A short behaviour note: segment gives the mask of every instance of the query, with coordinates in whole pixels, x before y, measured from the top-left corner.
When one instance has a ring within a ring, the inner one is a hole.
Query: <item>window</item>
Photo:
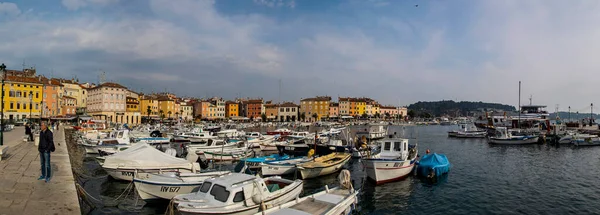
[[[35,97],[35,98],[39,98],[39,92],[36,92]]]
[[[230,192],[226,190],[226,188],[220,185],[216,184],[215,184],[211,190],[210,194],[217,200],[222,202],[226,202],[230,193]]]
[[[391,142],[385,142],[384,146],[384,150],[389,151],[391,148]]]
[[[14,107],[14,103],[12,102],[10,102],[10,109],[13,109]]]
[[[245,200],[245,197],[243,191],[240,191],[236,193],[233,199],[233,201],[234,203],[241,202]]]
[[[20,103],[17,103],[17,107],[16,105],[17,108],[15,109],[20,109]]]
[[[204,193],[208,192],[208,191],[210,188],[212,184],[211,182],[204,182],[201,187],[200,190],[200,192]]]
[[[401,151],[402,150],[401,146],[401,142],[394,142],[394,151]]]

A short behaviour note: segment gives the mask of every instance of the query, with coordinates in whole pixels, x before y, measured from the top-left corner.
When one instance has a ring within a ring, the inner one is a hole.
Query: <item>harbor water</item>
[[[490,146],[485,139],[460,139],[448,138],[446,132],[458,128],[454,126],[430,126],[390,127],[388,131],[412,137],[411,144],[417,143],[420,155],[424,154],[426,149],[447,155],[452,165],[450,173],[433,185],[423,182],[413,175],[402,181],[376,186],[365,179],[362,163],[356,159],[350,161],[345,167],[350,170],[355,188],[360,189],[359,202],[356,214],[600,214],[599,199],[600,183],[597,183],[600,176],[600,147],[581,148],[557,147],[546,145],[516,146]],[[136,198],[135,192],[127,193],[130,183],[111,180],[92,157],[85,157],[83,164],[85,177],[83,186],[88,193],[96,199],[89,202],[104,201],[104,205],[98,203],[89,214],[164,214],[169,202],[144,202]],[[314,193],[323,189],[324,185],[337,186],[337,174],[305,181],[304,195]],[[232,164],[226,164],[221,168],[233,168]]]

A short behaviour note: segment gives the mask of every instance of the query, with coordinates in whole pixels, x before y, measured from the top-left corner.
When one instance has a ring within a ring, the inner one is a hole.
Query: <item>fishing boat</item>
[[[376,182],[376,184],[380,184],[400,180],[408,176],[413,169],[415,165],[418,152],[416,145],[408,145],[408,139],[398,138],[391,135],[389,137],[379,141],[380,145],[379,152],[363,158],[368,178]]]
[[[278,135],[285,136],[289,135],[292,131],[286,128],[281,128],[271,131],[267,131],[267,135]]]
[[[169,200],[180,194],[186,194],[196,192],[205,180],[212,177],[218,177],[218,176],[230,173],[229,171],[215,171],[217,172],[195,173],[179,173],[175,172],[160,174],[138,172],[133,180],[137,192],[143,200],[153,200],[164,199]]]
[[[150,145],[169,144],[171,139],[167,137],[134,137],[132,142],[137,143],[145,143]]]
[[[324,191],[293,200],[292,201],[255,214],[256,215],[342,215],[351,214],[355,209],[358,202],[357,196],[359,192],[353,189],[351,184],[349,171],[345,170],[339,175],[340,185],[341,186],[331,189],[326,185]]]
[[[507,145],[521,145],[534,144],[538,142],[539,138],[539,136],[531,135],[514,135],[505,127],[500,127],[496,129],[496,136],[492,137],[489,137],[488,142],[492,144]]]
[[[575,145],[576,142],[581,141],[597,139],[598,137],[598,135],[585,134],[575,133],[569,133],[567,134],[558,140],[559,144],[571,144]]]
[[[440,176],[449,172],[451,166],[446,156],[441,154],[432,153],[434,154],[427,154],[422,157],[419,162],[417,169],[417,174],[420,176],[425,177],[430,180]]]
[[[303,132],[293,132],[287,136],[287,137],[291,139],[300,140],[308,138],[312,138],[312,136],[309,132],[305,132],[305,131]]]
[[[448,132],[448,136],[450,137],[463,138],[485,138],[487,135],[487,131],[478,129],[474,124],[469,124],[471,125],[462,124],[464,125],[460,125],[461,129],[462,130],[456,130]]]
[[[289,155],[281,154],[271,154],[273,155],[263,156],[262,157],[246,158],[242,159],[240,163],[242,163],[248,166],[251,170],[259,169],[261,168],[261,164],[266,162],[273,161],[289,160],[290,156]]]
[[[183,172],[188,172],[195,173],[201,170],[198,163],[187,161],[189,160],[174,157],[164,153],[157,149],[147,144],[139,143],[124,151],[105,157],[102,167],[110,176],[118,180],[132,181],[135,173],[140,171],[152,173]]]
[[[591,136],[575,138],[573,141],[573,145],[576,146],[600,146],[600,138],[597,136],[593,137],[595,136],[589,135]]]
[[[267,161],[263,163],[260,165],[261,171],[261,175],[263,176],[284,175],[295,174],[297,170],[296,166],[306,162],[312,161],[312,159],[307,157],[301,157],[297,158],[293,158],[285,160],[271,161]]]
[[[178,195],[173,198],[174,205],[179,213],[184,214],[218,214],[241,215],[249,215],[257,213],[264,207],[266,209],[282,204],[286,203],[294,199],[298,198],[303,188],[303,180],[289,180],[278,177],[261,178],[256,176],[238,173],[231,173],[229,174],[207,179],[203,183],[198,192],[187,194]]]
[[[351,156],[349,153],[344,153],[336,152],[331,154],[315,158],[311,161],[299,164],[297,167],[300,172],[303,179],[308,179],[330,174],[337,172],[343,168],[341,167],[350,160]]]
[[[298,141],[290,142],[286,142],[275,145],[278,151],[282,151],[286,154],[294,156],[306,156],[310,148],[305,142],[305,140],[296,140]]]
[[[220,151],[219,150],[211,151],[207,151],[202,154],[202,156],[204,156],[206,160],[219,161],[238,161],[246,158],[253,155],[253,151],[251,149],[243,148],[233,148],[231,149],[224,150]]]

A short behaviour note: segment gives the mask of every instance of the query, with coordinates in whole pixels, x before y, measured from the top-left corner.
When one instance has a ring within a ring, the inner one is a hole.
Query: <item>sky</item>
[[[531,95],[534,103],[547,105],[552,112],[557,104],[561,110],[587,111],[591,102],[600,106],[598,86],[600,70],[600,1],[578,0],[504,0],[500,1],[446,0],[207,0],[0,0],[0,62],[12,69],[35,66],[38,72],[46,76],[69,78],[76,77],[81,81],[98,83],[101,72],[106,73],[106,80],[122,84],[135,91],[149,92],[168,91],[183,96],[207,97],[218,96],[228,99],[239,97],[262,97],[268,100],[294,101],[319,95],[350,97],[370,97],[388,105],[406,105],[419,101],[451,100],[482,101],[518,105],[518,82],[522,81],[522,103],[528,103]]]

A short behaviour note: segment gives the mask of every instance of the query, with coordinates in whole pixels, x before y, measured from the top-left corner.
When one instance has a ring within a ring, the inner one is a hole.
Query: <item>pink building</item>
[[[107,82],[109,83],[104,83],[92,88],[88,88],[87,112],[96,120],[106,120],[106,122],[122,123],[126,123],[125,115],[126,111],[126,97],[128,89],[120,84]]]

